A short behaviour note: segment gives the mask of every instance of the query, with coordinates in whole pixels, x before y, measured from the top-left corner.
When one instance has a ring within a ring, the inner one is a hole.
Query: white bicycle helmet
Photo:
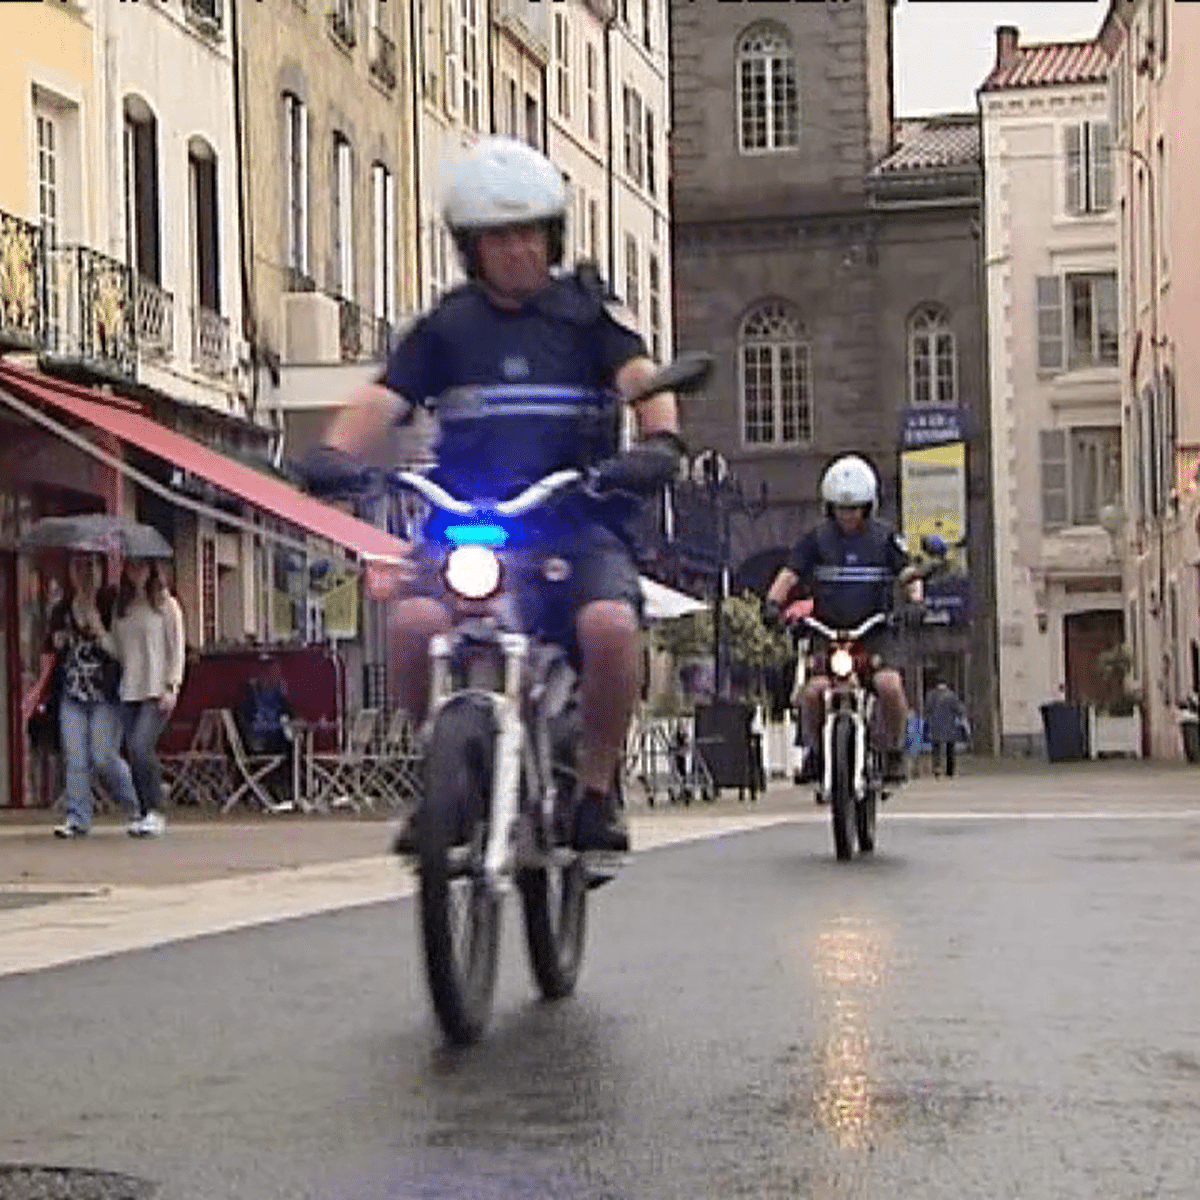
[[[853,455],[849,455],[836,460],[826,471],[821,484],[821,497],[826,504],[837,506],[875,506],[878,498],[878,481],[873,468],[863,458]]]
[[[487,137],[477,143],[452,166],[443,201],[443,218],[470,266],[469,234],[479,230],[538,222],[546,222],[551,232],[551,264],[561,262],[568,199],[561,173],[548,158],[525,143],[506,137]]]

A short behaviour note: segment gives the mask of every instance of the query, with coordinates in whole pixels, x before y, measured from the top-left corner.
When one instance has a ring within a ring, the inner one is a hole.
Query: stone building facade
[[[950,337],[953,391],[941,398],[963,407],[968,430],[972,616],[991,613],[990,557],[985,537],[988,452],[974,442],[986,436],[986,413],[978,272],[979,161],[977,120],[972,116],[896,122],[892,105],[890,0],[854,0],[837,6],[794,5],[773,10],[767,19],[737,6],[674,4],[670,13],[674,73],[672,163],[677,346],[715,351],[718,366],[706,395],[684,403],[685,432],[693,451],[717,450],[740,485],[729,523],[730,588],[763,591],[792,542],[819,517],[818,482],[831,457],[852,451],[867,455],[879,471],[884,516],[898,517],[899,427],[910,400],[916,317],[930,314]],[[990,646],[977,619],[968,626],[927,632],[913,652],[966,691],[982,746],[991,747],[994,708]],[[676,555],[677,582],[696,586],[685,556]],[[676,533],[687,541],[687,504],[677,505]],[[922,690],[920,672],[909,672],[914,699]]]

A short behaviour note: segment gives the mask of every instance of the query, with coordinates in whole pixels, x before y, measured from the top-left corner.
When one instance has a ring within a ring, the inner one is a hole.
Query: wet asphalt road
[[[418,1200],[571,1197],[575,1200],[791,1200],[1017,1200],[1196,1200],[1200,1175],[1200,982],[1194,922],[1200,903],[1200,818],[1183,813],[1143,820],[885,819],[875,860],[833,863],[825,824],[801,823],[649,852],[594,899],[586,969],[577,998],[549,1008],[534,1001],[515,907],[509,910],[495,1023],[485,1043],[463,1054],[441,1051],[426,1004],[411,900],[288,922],[0,980],[0,1159],[112,1168],[158,1181],[163,1200]]]

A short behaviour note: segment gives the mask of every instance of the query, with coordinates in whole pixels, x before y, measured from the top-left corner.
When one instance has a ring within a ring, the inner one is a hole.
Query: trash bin
[[[1180,726],[1185,756],[1188,763],[1193,764],[1200,762],[1200,717],[1193,714],[1188,714],[1180,718]]]
[[[694,748],[702,757],[717,788],[755,789],[756,775],[752,765],[751,742],[752,707],[744,703],[719,700],[695,708]]]
[[[1088,738],[1086,710],[1083,706],[1060,701],[1056,701],[1040,706],[1045,738],[1047,757],[1050,762],[1082,761],[1088,757]]]

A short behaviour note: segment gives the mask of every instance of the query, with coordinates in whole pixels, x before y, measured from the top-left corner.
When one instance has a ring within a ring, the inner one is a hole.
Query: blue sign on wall
[[[928,626],[960,627],[970,623],[970,579],[966,574],[944,576],[934,576],[925,582],[925,609],[924,624]]]
[[[966,415],[963,409],[956,405],[929,405],[911,406],[903,411],[901,438],[904,449],[938,445],[965,440],[968,434]]]

